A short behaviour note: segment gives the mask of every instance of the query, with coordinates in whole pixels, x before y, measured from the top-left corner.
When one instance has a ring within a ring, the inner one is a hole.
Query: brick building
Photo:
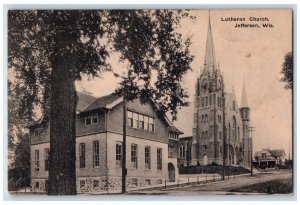
[[[79,101],[77,106],[76,127],[76,166],[77,188],[78,193],[85,192],[118,192],[121,190],[122,152],[122,134],[123,98],[115,94],[111,94],[100,98],[96,98],[86,93],[78,92]],[[151,185],[162,184],[165,180],[174,181],[178,175],[177,161],[178,155],[178,143],[179,135],[183,133],[173,126],[166,116],[159,115],[153,102],[146,104],[142,104],[137,100],[132,102],[127,102],[127,135],[126,158],[127,176],[126,180],[127,189],[147,186]],[[48,175],[48,163],[50,142],[50,135],[49,120],[45,117],[30,126],[31,160],[31,185],[33,190],[40,191],[45,191]]]

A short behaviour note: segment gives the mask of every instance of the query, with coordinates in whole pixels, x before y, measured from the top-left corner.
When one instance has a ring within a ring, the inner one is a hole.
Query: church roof
[[[248,107],[247,94],[246,96],[245,82],[243,84],[242,96],[241,99],[241,107]]]
[[[205,57],[204,68],[204,72],[211,71],[217,68],[217,66],[215,54],[213,39],[211,26],[210,17],[209,15],[208,29],[207,36],[206,46]]]

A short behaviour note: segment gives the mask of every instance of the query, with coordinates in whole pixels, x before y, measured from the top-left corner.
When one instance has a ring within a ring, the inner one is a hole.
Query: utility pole
[[[250,163],[251,167],[251,176],[253,176],[253,155],[252,157],[253,153],[253,149],[252,151],[253,147],[253,132],[254,130],[255,132],[254,127],[249,127],[248,130],[250,133],[250,138],[249,136],[251,146],[250,151],[250,155],[251,159],[250,161],[251,165]],[[248,145],[249,147],[249,142]]]
[[[122,194],[125,194],[126,192],[126,177],[127,173],[126,162],[126,144],[127,126],[127,105],[125,93],[126,93],[124,90],[123,99],[123,138],[122,155]]]
[[[223,116],[223,120],[222,118],[223,122],[223,165],[222,176],[222,180],[225,180],[225,173],[226,157],[226,138],[227,140],[226,131],[225,114],[225,97],[224,86],[223,84],[222,97],[223,99],[222,100]]]

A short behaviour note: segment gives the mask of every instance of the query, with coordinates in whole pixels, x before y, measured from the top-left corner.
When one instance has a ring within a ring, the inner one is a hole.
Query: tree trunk
[[[60,34],[57,39],[57,52],[56,50],[52,62],[51,96],[50,111],[50,151],[49,180],[48,195],[76,195],[76,132],[75,125],[76,115],[77,97],[75,87],[75,78],[76,60],[75,55],[69,53],[65,54],[59,54],[61,48],[65,48],[67,44],[70,46],[72,42],[72,38],[68,35]]]

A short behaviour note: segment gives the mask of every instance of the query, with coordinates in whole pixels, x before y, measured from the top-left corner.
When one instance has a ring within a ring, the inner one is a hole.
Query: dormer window
[[[85,125],[88,126],[86,125],[97,124],[98,122],[98,116],[96,115],[92,115],[94,116],[89,116],[85,118]]]

